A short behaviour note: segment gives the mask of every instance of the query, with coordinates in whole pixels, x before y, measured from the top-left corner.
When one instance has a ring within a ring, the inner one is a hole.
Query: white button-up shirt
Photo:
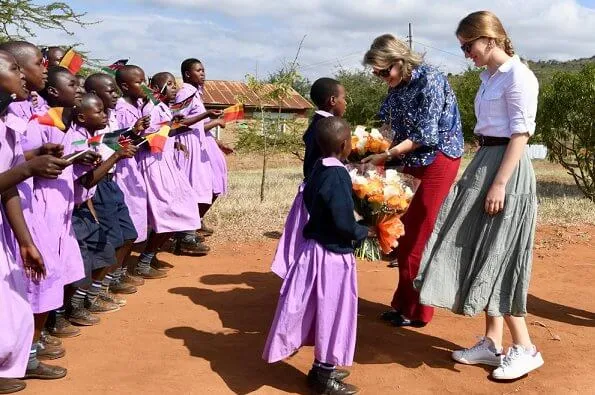
[[[483,71],[480,76],[482,82],[475,99],[475,112],[477,120],[474,133],[478,135],[500,137],[508,137],[516,133],[526,133],[533,134],[536,126],[535,122],[537,107],[539,84],[533,72],[515,55],[499,67],[495,73],[491,76],[488,70]]]

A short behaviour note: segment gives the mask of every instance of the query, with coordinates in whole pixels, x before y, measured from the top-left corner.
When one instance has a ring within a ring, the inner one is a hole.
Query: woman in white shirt
[[[420,303],[447,308],[458,314],[475,315],[484,310],[486,319],[486,335],[472,348],[452,352],[452,356],[457,362],[468,364],[485,364],[498,367],[492,372],[492,378],[505,380],[518,378],[542,365],[544,360],[531,341],[525,320],[527,295],[530,276],[537,207],[535,178],[531,163],[525,151],[526,143],[535,130],[535,119],[537,107],[538,83],[533,73],[515,56],[511,42],[498,18],[491,12],[481,11],[470,14],[461,21],[456,32],[465,56],[473,60],[476,66],[486,68],[481,75],[482,83],[475,100],[476,124],[475,131],[481,146],[460,180],[443,204],[433,233],[425,249],[415,287],[420,290]],[[504,322],[510,330],[514,345],[502,356],[502,343]]]

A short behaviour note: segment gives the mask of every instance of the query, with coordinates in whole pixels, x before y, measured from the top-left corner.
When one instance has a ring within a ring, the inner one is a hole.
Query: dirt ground
[[[280,280],[268,271],[276,240],[264,242],[240,245],[216,243],[212,254],[204,258],[183,258],[163,253],[161,258],[175,265],[169,276],[161,280],[148,281],[121,311],[101,316],[101,325],[84,329],[82,336],[64,341],[67,351],[66,357],[56,362],[68,368],[68,377],[52,382],[28,381],[27,393],[62,394],[80,393],[87,394],[191,394],[306,393],[305,377],[313,356],[311,348],[304,348],[292,359],[268,366],[260,357],[276,303]],[[482,318],[462,318],[443,310],[438,311],[431,325],[423,329],[397,329],[380,322],[377,318],[390,299],[397,279],[397,271],[379,263],[360,262],[358,267],[360,294],[357,349],[350,382],[359,386],[366,394],[405,393],[583,393],[595,393],[595,285],[595,226],[539,227],[536,243],[534,271],[529,298],[530,334],[544,355],[545,367],[514,383],[495,383],[488,379],[489,369],[455,364],[449,357],[450,350],[475,343],[475,335],[482,335],[483,322]]]

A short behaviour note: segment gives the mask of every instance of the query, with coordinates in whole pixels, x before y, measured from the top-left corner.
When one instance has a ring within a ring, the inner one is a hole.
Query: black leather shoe
[[[334,369],[331,374],[331,378],[341,382],[347,378],[350,374],[350,372],[346,370],[342,369]],[[310,385],[314,385],[316,381],[316,372],[313,367],[309,372],[308,375],[308,384]]]
[[[390,322],[401,317],[401,312],[400,312],[393,309],[384,312],[380,315],[380,319],[384,321]]]
[[[393,326],[400,327],[409,327],[420,328],[424,327],[428,324],[422,321],[410,320],[401,315],[398,315],[400,316],[390,321]]]
[[[356,386],[342,382],[333,377],[336,371],[337,370],[332,370],[315,367],[313,367],[312,370],[313,379],[311,385],[309,380],[309,385],[313,392],[313,394],[320,395],[353,395],[359,392],[359,390]]]
[[[17,379],[8,378],[4,378],[0,377],[0,394],[8,394],[17,392],[22,390],[26,388],[26,384],[22,381]]]
[[[38,379],[47,380],[60,379],[66,376],[67,370],[59,366],[47,365],[41,362],[40,361],[36,369],[27,369],[24,378],[27,379]]]

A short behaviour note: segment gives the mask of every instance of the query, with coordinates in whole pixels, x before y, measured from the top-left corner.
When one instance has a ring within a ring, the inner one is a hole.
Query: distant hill
[[[529,60],[528,63],[530,68],[541,82],[545,82],[549,81],[554,73],[559,71],[570,72],[578,72],[585,65],[595,63],[595,56],[588,58],[584,58],[566,61],[549,60],[539,61],[533,61]]]

